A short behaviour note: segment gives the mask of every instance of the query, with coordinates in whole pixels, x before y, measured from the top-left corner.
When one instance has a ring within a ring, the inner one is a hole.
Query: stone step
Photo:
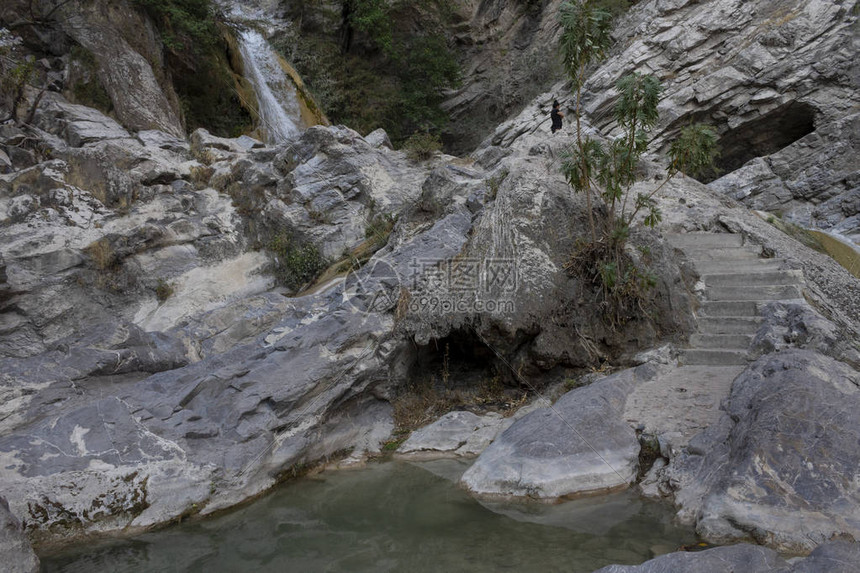
[[[703,301],[697,311],[699,316],[704,317],[754,317],[758,316],[758,312],[757,303],[753,301],[723,301],[719,302],[711,301]]]
[[[761,318],[755,317],[700,317],[698,320],[698,332],[701,334],[752,334],[757,331],[761,322]]]
[[[765,272],[782,270],[781,269],[785,259],[767,259],[758,258],[754,259],[734,260],[703,260],[695,262],[696,269],[701,275],[710,274],[716,274],[734,272]]]
[[[760,286],[735,286],[711,287],[706,290],[706,298],[711,301],[754,301],[787,300],[798,299],[802,298],[802,293],[799,285],[764,285]]]
[[[761,260],[760,248],[754,247],[739,247],[737,248],[687,248],[683,249],[684,253],[696,264],[702,261],[733,261],[742,260],[746,261],[753,260]]]
[[[689,349],[683,352],[681,359],[683,365],[696,365],[717,366],[740,365],[749,363],[747,351],[743,350],[726,350],[704,349]]]
[[[743,235],[726,233],[682,233],[680,234],[666,234],[665,237],[672,245],[682,249],[689,247],[739,247],[743,245]]]
[[[702,275],[700,279],[709,287],[754,286],[783,285],[797,285],[803,283],[803,275],[801,271],[795,270],[783,270],[781,271],[751,272],[738,272]]]
[[[753,339],[753,334],[693,334],[690,338],[690,345],[695,349],[725,349],[744,350],[748,349]]]

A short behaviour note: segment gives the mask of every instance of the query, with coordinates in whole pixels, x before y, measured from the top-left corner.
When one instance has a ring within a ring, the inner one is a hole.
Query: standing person
[[[551,131],[553,134],[557,131],[562,129],[563,125],[562,119],[565,115],[559,111],[559,103],[557,100],[553,100],[551,115],[552,123]]]

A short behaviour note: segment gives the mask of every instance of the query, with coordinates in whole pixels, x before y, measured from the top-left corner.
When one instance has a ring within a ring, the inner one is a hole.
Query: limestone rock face
[[[399,454],[410,454],[414,457],[432,457],[436,455],[457,455],[466,456],[478,454],[502,431],[513,423],[513,419],[506,419],[493,412],[482,417],[467,411],[454,411],[443,416],[437,421],[414,432],[398,449]]]
[[[3,556],[3,569],[9,573],[37,573],[39,569],[39,560],[34,553],[22,529],[20,521],[10,513],[8,503],[4,498],[0,496],[0,552]]]
[[[592,492],[628,485],[636,475],[640,447],[635,432],[622,416],[626,399],[637,382],[653,377],[656,373],[655,366],[645,365],[604,379],[568,393],[552,406],[539,409],[523,417],[500,435],[479,457],[475,464],[462,476],[461,483],[474,493],[545,498],[556,498],[572,494]]]
[[[42,38],[43,43],[58,46],[70,42],[57,42],[56,36],[70,38],[93,54],[98,64],[99,79],[108,93],[118,118],[123,125],[134,130],[157,129],[176,136],[184,136],[184,130],[180,119],[178,99],[165,75],[161,41],[151,22],[128,1],[100,1],[62,6],[55,14],[56,27],[46,29],[56,38]],[[5,3],[0,15],[6,23],[29,18],[30,3],[20,0]]]
[[[462,83],[441,106],[452,118],[446,129],[445,138],[457,153],[468,152],[478,144],[494,126],[522,108],[531,99],[554,83],[562,71],[557,49],[559,29],[558,12],[564,0],[551,0],[547,2],[518,3],[501,0],[459,2],[451,14],[455,22],[451,25],[450,35],[463,63]]]
[[[51,151],[51,159],[0,176],[2,303],[0,310],[0,482],[17,515],[26,516],[28,533],[36,541],[103,531],[143,528],[169,521],[179,515],[227,507],[275,484],[293,465],[315,461],[345,449],[374,452],[392,431],[391,408],[385,398],[390,362],[399,356],[400,339],[392,341],[394,303],[401,287],[372,263],[315,295],[288,299],[273,288],[268,254],[250,248],[254,220],[275,226],[259,213],[271,202],[285,208],[298,200],[308,223],[295,228],[320,249],[337,228],[321,233],[307,214],[317,196],[319,214],[335,213],[347,233],[337,234],[340,252],[365,240],[365,216],[375,207],[395,218],[416,199],[432,166],[410,163],[402,153],[371,145],[347,128],[318,128],[290,147],[270,148],[250,138],[224,139],[196,132],[190,144],[162,131],[143,131],[134,136],[110,118],[50,94],[27,133]],[[406,277],[416,255],[437,263],[456,256],[471,226],[471,213],[463,207],[429,226],[411,229],[398,237],[398,251],[387,250],[387,267]],[[241,201],[206,185],[240,181],[248,193],[262,198],[258,210],[244,210]],[[328,179],[317,176],[320,164]]]
[[[653,73],[662,79],[665,89],[655,138],[659,147],[684,124],[700,120],[718,127],[723,153],[717,164],[724,172],[711,186],[752,208],[778,213],[806,226],[816,226],[860,238],[855,200],[859,174],[852,159],[858,152],[860,86],[856,58],[858,45],[856,3],[839,4],[823,0],[766,1],[712,0],[705,2],[671,2],[653,0],[636,4],[620,22],[614,33],[618,41],[610,58],[592,74],[586,85],[586,112],[594,124],[606,134],[614,128],[610,110],[616,95],[613,86],[619,77],[630,72]]]
[[[735,380],[722,420],[692,441],[688,450],[672,463],[670,482],[676,484],[675,500],[682,518],[695,523],[699,533],[713,542],[728,542],[747,538],[788,552],[804,552],[835,536],[844,535],[859,536],[860,499],[854,481],[858,465],[856,444],[860,433],[860,374],[849,366],[812,351],[792,349],[763,356]]]

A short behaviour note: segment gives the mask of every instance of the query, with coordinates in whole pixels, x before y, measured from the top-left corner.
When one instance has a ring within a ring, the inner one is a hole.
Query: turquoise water
[[[673,525],[671,507],[642,500],[630,492],[576,500],[554,505],[535,503],[481,503],[456,487],[455,480],[467,466],[448,460],[418,464],[395,462],[372,464],[365,469],[329,472],[290,483],[247,506],[215,518],[199,520],[125,540],[76,548],[63,554],[42,557],[44,572],[269,572],[298,571],[307,572],[542,571],[588,572],[611,563],[634,564],[696,540],[692,531]]]

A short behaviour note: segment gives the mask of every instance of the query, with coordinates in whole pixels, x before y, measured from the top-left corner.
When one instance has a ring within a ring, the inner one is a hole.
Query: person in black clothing
[[[551,114],[552,124],[551,131],[553,134],[557,131],[562,129],[562,119],[565,115],[559,111],[559,102],[556,100],[553,101]]]

